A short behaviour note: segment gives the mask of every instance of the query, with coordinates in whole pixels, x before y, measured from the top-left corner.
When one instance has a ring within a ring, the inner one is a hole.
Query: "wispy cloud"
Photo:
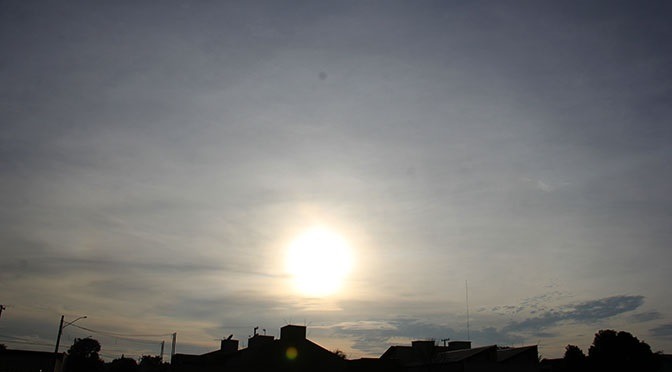
[[[639,323],[649,322],[655,320],[657,320],[663,318],[663,316],[660,312],[656,311],[650,311],[648,312],[635,313],[629,316],[629,318],[634,322]]]
[[[545,310],[541,315],[510,323],[502,329],[506,332],[538,332],[558,325],[564,322],[568,322],[591,323],[619,315],[639,308],[644,302],[644,296],[615,296],[594,300],[560,306],[556,309]]]
[[[667,323],[653,328],[649,330],[651,334],[657,337],[665,338],[668,339],[672,339],[672,323]]]

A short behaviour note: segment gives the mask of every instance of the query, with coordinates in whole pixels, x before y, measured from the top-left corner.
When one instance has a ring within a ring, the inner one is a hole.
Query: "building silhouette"
[[[470,341],[453,341],[444,346],[436,345],[434,341],[413,341],[410,346],[390,346],[380,358],[365,358],[350,360],[341,357],[306,338],[306,326],[288,325],[281,328],[281,334],[279,339],[270,336],[255,334],[248,339],[248,348],[238,350],[239,342],[230,338],[221,341],[219,350],[200,355],[177,354],[173,356],[171,368],[173,372],[216,372],[281,371],[315,371],[338,372],[342,371],[359,372],[369,371],[378,372],[478,372],[482,371],[495,372],[539,372],[537,347],[501,348],[495,345],[473,348]]]
[[[536,345],[516,348],[501,348],[496,345],[472,348],[470,341],[454,341],[445,346],[437,346],[434,341],[413,341],[411,346],[391,346],[380,358],[386,360],[394,360],[403,366],[404,370],[408,372],[478,372],[482,371],[495,372],[501,371],[506,372],[539,372],[538,351]]]
[[[251,371],[317,371],[334,372],[347,370],[349,361],[341,357],[306,338],[306,326],[288,325],[281,328],[281,334],[279,339],[269,336],[256,334],[248,339],[248,348],[238,350],[238,341],[230,339],[222,340],[220,350],[200,355],[175,354],[172,359],[172,370],[176,372],[200,372],[221,371],[244,372]],[[361,362],[363,366],[366,362]]]
[[[63,369],[63,362],[65,358],[65,353],[60,353],[56,354],[52,352],[6,349],[8,350],[0,350],[0,372],[61,372]]]

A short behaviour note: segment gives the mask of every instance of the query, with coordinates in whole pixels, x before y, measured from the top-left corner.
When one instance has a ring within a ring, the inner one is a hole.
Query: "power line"
[[[71,326],[84,330],[91,332],[109,336],[114,337],[156,337],[171,336],[173,333],[159,334],[125,334],[113,332],[96,330],[85,327],[79,326],[80,325],[71,324]]]
[[[8,343],[17,344],[24,344],[38,346],[47,346],[52,347],[55,345],[53,344],[45,343],[41,342],[37,342],[24,340],[14,340],[0,339],[0,341]]]

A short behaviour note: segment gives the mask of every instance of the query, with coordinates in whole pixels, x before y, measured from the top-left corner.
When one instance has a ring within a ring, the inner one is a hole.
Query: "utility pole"
[[[86,316],[81,316],[77,318],[70,322],[68,322],[64,324],[64,315],[62,315],[60,320],[58,333],[56,343],[54,354],[54,372],[56,372],[56,371],[58,364],[58,351],[59,347],[63,329],[64,328],[72,324],[81,319],[84,319],[88,317]]]
[[[465,295],[466,299],[467,319],[467,339],[469,342],[470,338],[470,333],[469,314],[469,305],[468,288],[468,284],[466,279],[465,282]]]
[[[81,319],[84,319],[88,317],[86,316],[81,316],[70,322],[68,322],[64,324],[64,315],[62,315],[60,321],[57,339],[54,353],[57,354],[58,352],[61,337],[63,328],[64,328],[72,324]]]
[[[165,341],[162,341],[161,344],[160,354],[161,362],[163,362],[163,357],[164,351]]]
[[[172,364],[172,359],[175,353],[176,347],[176,337],[177,333],[173,333],[172,336],[171,356],[171,362]]]
[[[60,319],[60,321],[57,338],[56,342],[55,349],[54,353],[57,354],[58,352],[59,346],[63,328],[64,319],[64,315],[62,315]]]

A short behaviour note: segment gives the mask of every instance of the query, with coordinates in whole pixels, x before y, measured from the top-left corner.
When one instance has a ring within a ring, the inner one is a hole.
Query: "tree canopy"
[[[164,372],[168,370],[168,364],[163,362],[160,356],[143,355],[140,360],[139,367],[140,372]]]
[[[108,371],[111,372],[136,372],[138,369],[138,365],[134,359],[125,357],[122,354],[122,357],[115,359],[110,363]]]
[[[584,371],[587,366],[587,358],[583,351],[579,347],[575,345],[566,345],[564,357],[565,366],[568,370],[573,371]]]
[[[646,371],[654,369],[656,359],[649,345],[644,342],[639,340],[628,332],[611,330],[600,330],[595,335],[593,343],[589,349],[589,357],[592,363],[596,366],[602,366],[610,369],[614,368],[635,369],[639,371]]]
[[[657,359],[655,355],[648,344],[638,339],[630,333],[623,331],[617,331],[608,329],[599,331],[595,334],[593,342],[588,351],[587,358],[578,346],[572,345],[567,345],[564,356],[565,368],[572,371],[586,370],[590,366],[590,370],[599,371],[627,370],[634,371],[655,371],[657,367]]]
[[[89,337],[87,338],[75,338],[73,344],[68,350],[63,372],[92,372],[99,371],[103,368],[104,363],[99,354],[101,347],[100,343],[94,339]]]

